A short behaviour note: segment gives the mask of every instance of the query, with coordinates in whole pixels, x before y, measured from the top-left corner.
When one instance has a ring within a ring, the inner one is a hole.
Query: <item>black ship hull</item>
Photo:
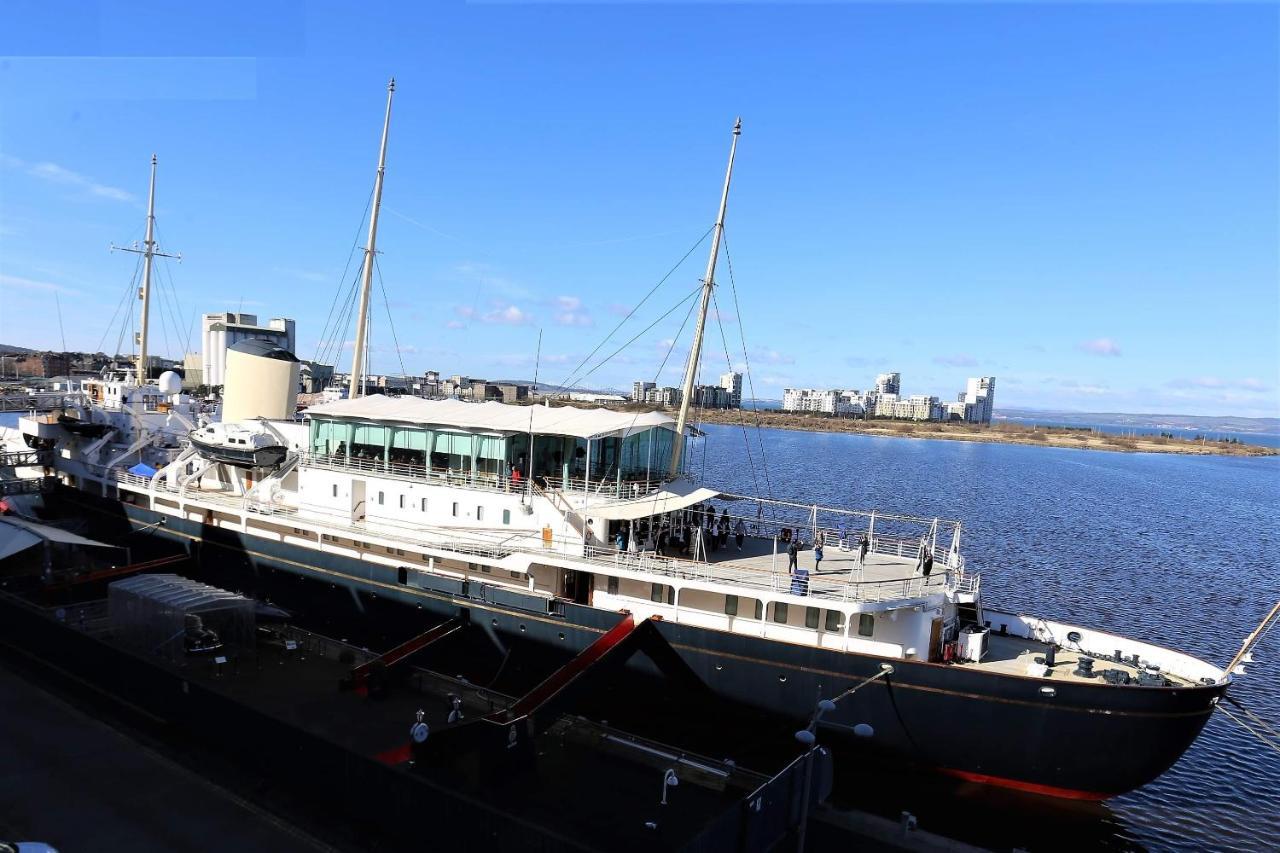
[[[827,650],[662,621],[658,629],[692,671],[719,696],[773,714],[807,722],[819,697],[832,697],[892,667],[893,672],[868,683],[822,718],[823,737],[846,747],[980,781],[1053,796],[1100,800],[1146,785],[1172,766],[1201,732],[1227,683],[1171,689],[1061,681],[1046,696],[1042,680],[950,665]],[[469,609],[472,620],[487,623],[498,636],[539,645],[564,659],[580,652],[618,621],[618,613],[557,599],[548,613],[548,599],[481,583],[418,575],[421,586],[409,587],[396,567],[378,565],[168,516],[127,504],[64,488],[60,499],[97,511],[94,515],[174,540],[204,564],[235,564],[250,572],[281,571],[404,606],[403,618],[423,627]],[[854,738],[854,726],[870,725],[871,737]],[[636,656],[631,665],[656,672],[646,658]]]

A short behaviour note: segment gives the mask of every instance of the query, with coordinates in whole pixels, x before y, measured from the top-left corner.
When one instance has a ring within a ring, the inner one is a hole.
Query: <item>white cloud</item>
[[[91,178],[52,162],[42,162],[29,164],[15,157],[5,155],[0,158],[0,165],[23,171],[29,175],[50,182],[78,189],[94,197],[123,202],[135,202],[137,197],[125,190],[100,183]]]
[[[446,324],[446,329],[461,329],[466,328],[466,324],[459,320],[449,320]]]
[[[1113,340],[1109,338],[1103,337],[1080,342],[1077,346],[1079,350],[1096,355],[1107,357],[1117,357],[1121,355],[1121,350],[1119,345]]]
[[[77,294],[82,291],[52,282],[36,280],[4,274],[0,274],[0,286],[30,291],[58,292],[68,294]]]
[[[1168,387],[1175,389],[1192,390],[1200,389],[1207,390],[1239,390],[1249,392],[1260,393],[1270,391],[1272,386],[1254,377],[1248,377],[1240,379],[1225,379],[1214,376],[1202,376],[1190,378],[1178,378],[1166,383]]]
[[[558,325],[584,327],[593,326],[594,322],[589,313],[583,310],[580,298],[573,296],[558,296],[555,301],[557,311],[555,321]]]

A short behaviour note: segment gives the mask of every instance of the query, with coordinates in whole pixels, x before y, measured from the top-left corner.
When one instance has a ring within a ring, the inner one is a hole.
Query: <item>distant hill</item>
[[[38,351],[33,349],[3,344],[0,344],[0,355],[22,355],[34,353]]]
[[[1280,434],[1280,418],[1254,418],[1231,416],[1204,416],[1173,414],[1146,414],[1103,412],[1082,412],[1045,409],[1000,407],[995,414],[996,419],[1030,420],[1067,426],[1095,426],[1100,425],[1152,429],[1162,428],[1214,432],[1258,433]]]

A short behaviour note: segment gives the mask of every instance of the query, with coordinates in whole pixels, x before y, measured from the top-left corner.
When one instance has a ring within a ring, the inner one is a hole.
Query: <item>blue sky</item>
[[[997,375],[999,404],[1082,409],[1280,416],[1280,17],[1274,4],[864,4],[224,3],[193,12],[164,4],[9,2],[0,11],[0,342],[60,348],[54,293],[59,296],[68,348],[114,348],[119,324],[110,323],[133,274],[133,258],[106,249],[141,237],[149,154],[160,154],[158,222],[165,249],[183,252],[154,342],[176,356],[200,312],[237,309],[298,319],[301,356],[313,356],[371,189],[387,76],[398,77],[379,250],[381,268],[406,369],[530,377],[540,329],[543,381],[561,382],[713,222],[734,116],[745,120],[726,231],[757,395],[777,398],[783,386],[867,387],[879,370],[900,370],[905,392],[953,397],[969,375]],[[685,314],[680,309],[590,376],[590,384],[621,386],[654,376]],[[706,262],[704,243],[616,337],[629,340],[696,286]],[[385,309],[375,298],[373,368],[400,372]],[[729,287],[718,294],[733,362],[744,360]],[[704,373],[711,379],[727,365],[719,327],[710,327]],[[658,379],[677,384],[679,349]]]

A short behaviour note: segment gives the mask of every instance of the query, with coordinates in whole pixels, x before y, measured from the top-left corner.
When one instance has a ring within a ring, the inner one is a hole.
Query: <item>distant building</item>
[[[296,353],[296,329],[294,320],[285,318],[273,318],[264,326],[259,325],[257,315],[232,312],[204,314],[202,322],[202,370],[204,385],[219,386],[225,383],[226,352],[229,347],[242,340],[251,339],[268,340],[292,353]]]
[[[899,372],[886,373],[879,374],[876,379],[876,384],[875,393],[882,395],[890,394],[895,396],[900,394],[900,383],[901,377]]]
[[[655,382],[640,381],[638,380],[633,383],[631,398],[633,402],[646,402],[648,392],[655,390],[657,386]]]
[[[335,375],[334,366],[303,360],[300,366],[300,381],[302,393],[319,393],[333,383]]]
[[[720,386],[725,389],[729,396],[729,400],[728,407],[737,408],[741,408],[743,376],[741,373],[731,371],[720,376]]]
[[[967,420],[972,423],[991,424],[994,407],[995,377],[990,377],[968,378],[966,389],[959,397],[960,401],[969,404],[973,407]]]
[[[184,390],[194,389],[204,384],[202,358],[200,353],[185,353],[183,363],[183,381],[182,386]]]
[[[69,375],[71,371],[72,353],[46,352],[26,352],[28,353],[7,354],[0,356],[0,363],[4,364],[0,372],[3,376],[17,378],[45,378]]]
[[[862,403],[851,395],[840,389],[789,389],[784,389],[783,410],[793,412],[814,412],[842,416],[860,416],[863,412]]]
[[[703,408],[720,409],[734,408],[730,391],[720,385],[699,385],[693,389],[693,405]]]
[[[645,390],[643,402],[648,405],[670,408],[678,407],[681,403],[682,395],[682,390],[669,386],[652,387]]]

